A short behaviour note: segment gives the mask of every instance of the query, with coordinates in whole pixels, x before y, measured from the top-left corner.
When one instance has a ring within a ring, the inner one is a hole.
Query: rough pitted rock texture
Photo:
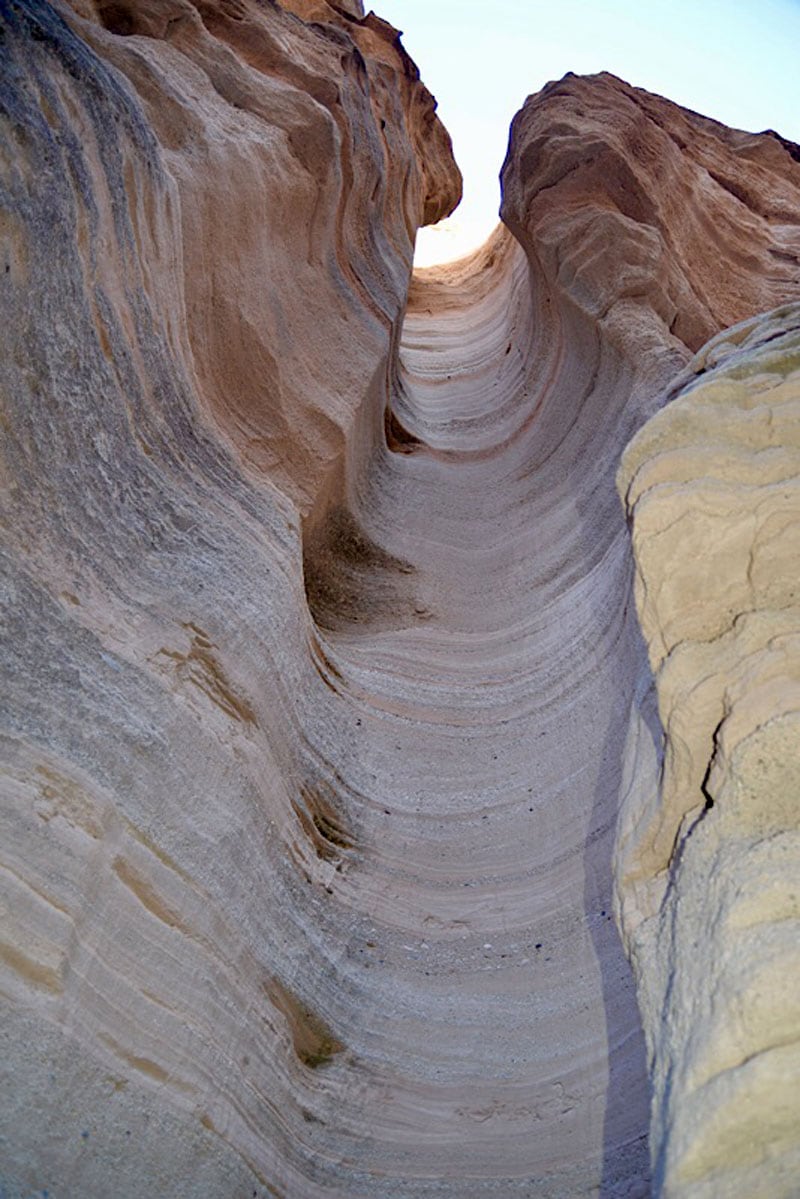
[[[660,1045],[659,973],[642,976],[639,944],[668,910],[653,878],[665,867],[625,831],[649,818],[666,828],[681,804],[658,792],[660,728],[632,596],[633,556],[614,482],[622,451],[703,342],[728,324],[800,295],[800,151],[775,136],[737,134],[605,76],[565,80],[530,99],[515,122],[504,178],[504,229],[468,262],[410,278],[415,229],[453,207],[461,183],[432,101],[391,27],[358,6],[320,0],[45,4],[2,0],[4,528],[5,628],[2,989],[2,1182],[6,1194],[387,1199],[648,1195],[650,1088],[634,980],[612,916],[612,863],[618,820],[622,926],[634,963],[653,1065],[656,1180],[684,1151],[663,1078],[691,1067],[695,990],[669,992],[685,1031]],[[678,920],[658,935],[659,971],[689,952]]]
[[[800,891],[800,381],[800,304],[747,321],[715,337],[691,362],[669,392],[669,404],[639,432],[623,457],[619,483],[632,521],[637,604],[655,676],[665,748],[660,790],[647,790],[631,780],[621,817],[616,866],[624,934],[634,963],[653,1069],[657,1184],[663,1195],[697,1196],[796,1195],[800,1168],[796,1091],[800,1065]],[[632,761],[647,744],[634,722],[630,743]]]

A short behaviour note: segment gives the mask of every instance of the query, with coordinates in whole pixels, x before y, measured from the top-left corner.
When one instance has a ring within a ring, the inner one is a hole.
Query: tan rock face
[[[631,785],[622,814],[616,864],[623,928],[633,958],[652,1060],[658,1184],[667,1195],[793,1195],[800,1169],[796,1093],[800,1015],[796,982],[800,965],[800,907],[797,884],[800,867],[800,610],[797,569],[800,546],[800,305],[794,304],[742,323],[712,340],[692,361],[670,391],[671,402],[637,435],[621,461],[620,484],[632,523],[637,603],[655,674],[665,747],[659,795],[644,797]]]
[[[660,880],[689,802],[657,785],[661,731],[631,593],[634,562],[614,480],[622,451],[702,341],[725,325],[799,293],[800,152],[773,136],[737,135],[605,76],[550,86],[518,115],[504,176],[507,225],[469,262],[409,279],[415,228],[454,206],[461,183],[431,98],[390,27],[356,3],[157,0],[51,8],[25,0],[3,14],[3,354],[6,605],[1,971],[3,1187],[8,1195],[309,1197],[646,1196],[649,1083],[634,982],[612,916],[612,854],[623,793],[617,856],[623,933],[632,956],[653,1066],[656,1179],[706,1179],[711,1168],[673,1110],[686,1072],[740,1062],[744,1033],[715,1019],[733,993],[723,937],[708,931],[719,983],[715,1012],[699,1011],[688,965],[670,991],[672,1037],[659,1029],[669,972],[690,955],[691,923],[671,922]],[[648,534],[635,532],[638,570],[655,597],[641,615],[659,684],[684,643],[725,642],[725,661],[672,668],[691,689],[719,669],[733,722],[726,726],[712,687],[690,729],[719,728],[714,775],[684,775],[719,800],[688,839],[680,867],[691,905],[719,858],[722,911],[740,850],[753,904],[742,927],[785,894],[761,892],[748,788],[768,762],[770,792],[786,797],[792,687],[782,578],[793,547],[788,441],[755,456],[746,423],[773,426],[739,400],[741,455],[683,443],[662,484],[692,490],[691,457],[719,461],[720,484],[691,531],[698,547],[715,544],[715,512],[727,512],[732,581],[705,607],[695,579],[649,581]],[[755,1046],[774,1009],[790,1038],[789,1008],[765,996],[749,1034]],[[783,836],[791,820],[785,797],[758,824]],[[681,715],[660,699],[669,756]],[[742,576],[740,554],[756,526],[759,550]],[[718,1040],[702,1062],[693,1040],[706,1027]],[[632,480],[662,460],[626,458]],[[786,702],[761,729],[777,686]],[[730,1138],[723,1092],[716,1127]]]
[[[586,80],[568,74],[561,82],[550,84],[518,113],[512,129],[512,150],[504,170],[503,218],[518,236],[530,238],[547,271],[582,309],[599,318],[608,317],[615,306],[624,305],[641,322],[647,310],[662,320],[676,338],[695,351],[719,330],[797,294],[800,250],[797,195],[800,151],[774,133],[750,134],[731,129],[605,75],[594,76],[589,92]]]
[[[405,296],[416,227],[446,214],[460,199],[460,179],[446,134],[434,114],[434,102],[390,27],[373,16],[359,22],[329,4],[272,6],[266,13],[255,4],[152,0],[144,4],[82,4],[87,20],[72,24],[112,74],[131,128],[108,130],[79,94],[74,117],[63,98],[76,83],[49,77],[54,120],[72,121],[82,145],[80,166],[106,254],[98,254],[99,281],[113,306],[122,276],[142,299],[203,407],[230,440],[243,466],[271,479],[303,508],[338,460],[365,391],[383,364]],[[305,328],[316,330],[316,353],[312,358],[301,334]],[[114,340],[99,313],[93,340]],[[134,335],[137,316],[128,311],[126,335]]]

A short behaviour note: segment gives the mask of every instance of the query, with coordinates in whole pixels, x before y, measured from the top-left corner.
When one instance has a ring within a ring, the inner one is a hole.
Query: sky
[[[417,235],[417,266],[458,258],[483,243],[498,221],[500,168],[506,152],[510,122],[528,95],[570,70],[581,75],[605,70],[733,127],[755,131],[771,128],[800,143],[800,0],[601,0],[373,0],[375,12],[404,32],[403,43],[420,68],[422,79],[439,101],[439,114],[453,139],[455,155],[465,179],[464,200],[450,219]]]

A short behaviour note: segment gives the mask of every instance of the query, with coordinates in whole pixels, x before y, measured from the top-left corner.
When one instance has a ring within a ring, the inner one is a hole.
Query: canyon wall
[[[798,562],[800,558],[800,305],[793,304],[727,329],[703,348],[669,390],[669,404],[639,432],[623,457],[619,482],[632,523],[637,603],[654,673],[666,747],[659,789],[641,788],[645,775],[631,771],[620,823],[616,868],[622,924],[634,965],[653,1067],[654,1123],[658,1181],[665,1195],[795,1195],[800,1169],[796,1106],[800,1045],[798,871],[800,867],[800,730]],[[629,759],[636,761],[641,732],[633,719]]]
[[[621,806],[614,860],[615,909],[634,970],[653,1087],[651,1137],[654,1194],[674,1196],[792,1196],[799,1177],[796,1092],[800,1019],[795,985],[800,947],[797,898],[797,637],[800,630],[797,413],[800,384],[796,303],[738,322],[797,294],[800,281],[800,151],[774,134],[744,135],[601,76],[587,97],[586,81],[568,78],[546,89],[517,116],[504,175],[504,219],[581,310],[596,319],[585,339],[584,359],[598,333],[654,370],[677,341],[698,352],[665,388],[647,378],[660,412],[645,424],[623,456],[618,481],[632,533],[636,605],[649,652],[655,695],[646,671],[639,677],[623,759]]]
[[[503,177],[503,226],[471,260],[411,276],[415,231],[457,204],[461,180],[433,102],[392,28],[355,2],[245,0],[1,1],[4,627],[0,1178],[5,1196],[425,1197],[791,1194],[794,913],[796,682],[796,305],[750,319],[800,296],[800,150],[776,135],[737,133],[605,75],[551,83],[516,116]]]

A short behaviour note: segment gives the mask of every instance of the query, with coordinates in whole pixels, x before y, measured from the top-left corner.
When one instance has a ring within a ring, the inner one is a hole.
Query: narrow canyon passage
[[[88,0],[0,0],[4,267],[0,327],[4,446],[3,803],[0,807],[0,1092],[0,1192],[11,1197],[218,1199],[645,1199],[652,1150],[654,1195],[753,1193],[773,1148],[788,1197],[797,1178],[791,1059],[771,1052],[777,1009],[792,1053],[791,950],[774,878],[794,897],[795,857],[772,862],[772,832],[794,831],[796,716],[796,608],[796,312],[739,323],[799,297],[798,148],[778,135],[733,131],[605,74],[549,83],[514,117],[502,177],[502,228],[471,260],[411,277],[415,233],[455,209],[462,187],[449,139],[397,31],[356,0],[154,0],[146,5]],[[780,1116],[761,1150],[748,1130],[754,1109]],[[762,759],[789,765],[785,778],[760,773]],[[751,743],[752,717],[770,728]]]
[[[467,268],[422,274],[413,284],[388,428],[390,445],[374,454],[357,490],[352,516],[337,515],[307,552],[306,571],[317,606],[327,682],[340,696],[335,773],[347,782],[339,797],[353,819],[359,862],[331,884],[345,908],[348,977],[360,995],[353,1050],[368,1072],[345,1079],[339,1118],[351,1119],[355,1164],[382,1177],[373,1194],[523,1195],[646,1194],[648,1100],[644,1054],[631,976],[612,917],[610,866],[630,693],[643,664],[629,595],[629,552],[613,483],[614,426],[627,399],[625,370],[561,313],[531,277],[523,251],[504,229]],[[368,1112],[371,1136],[358,1140]]]

